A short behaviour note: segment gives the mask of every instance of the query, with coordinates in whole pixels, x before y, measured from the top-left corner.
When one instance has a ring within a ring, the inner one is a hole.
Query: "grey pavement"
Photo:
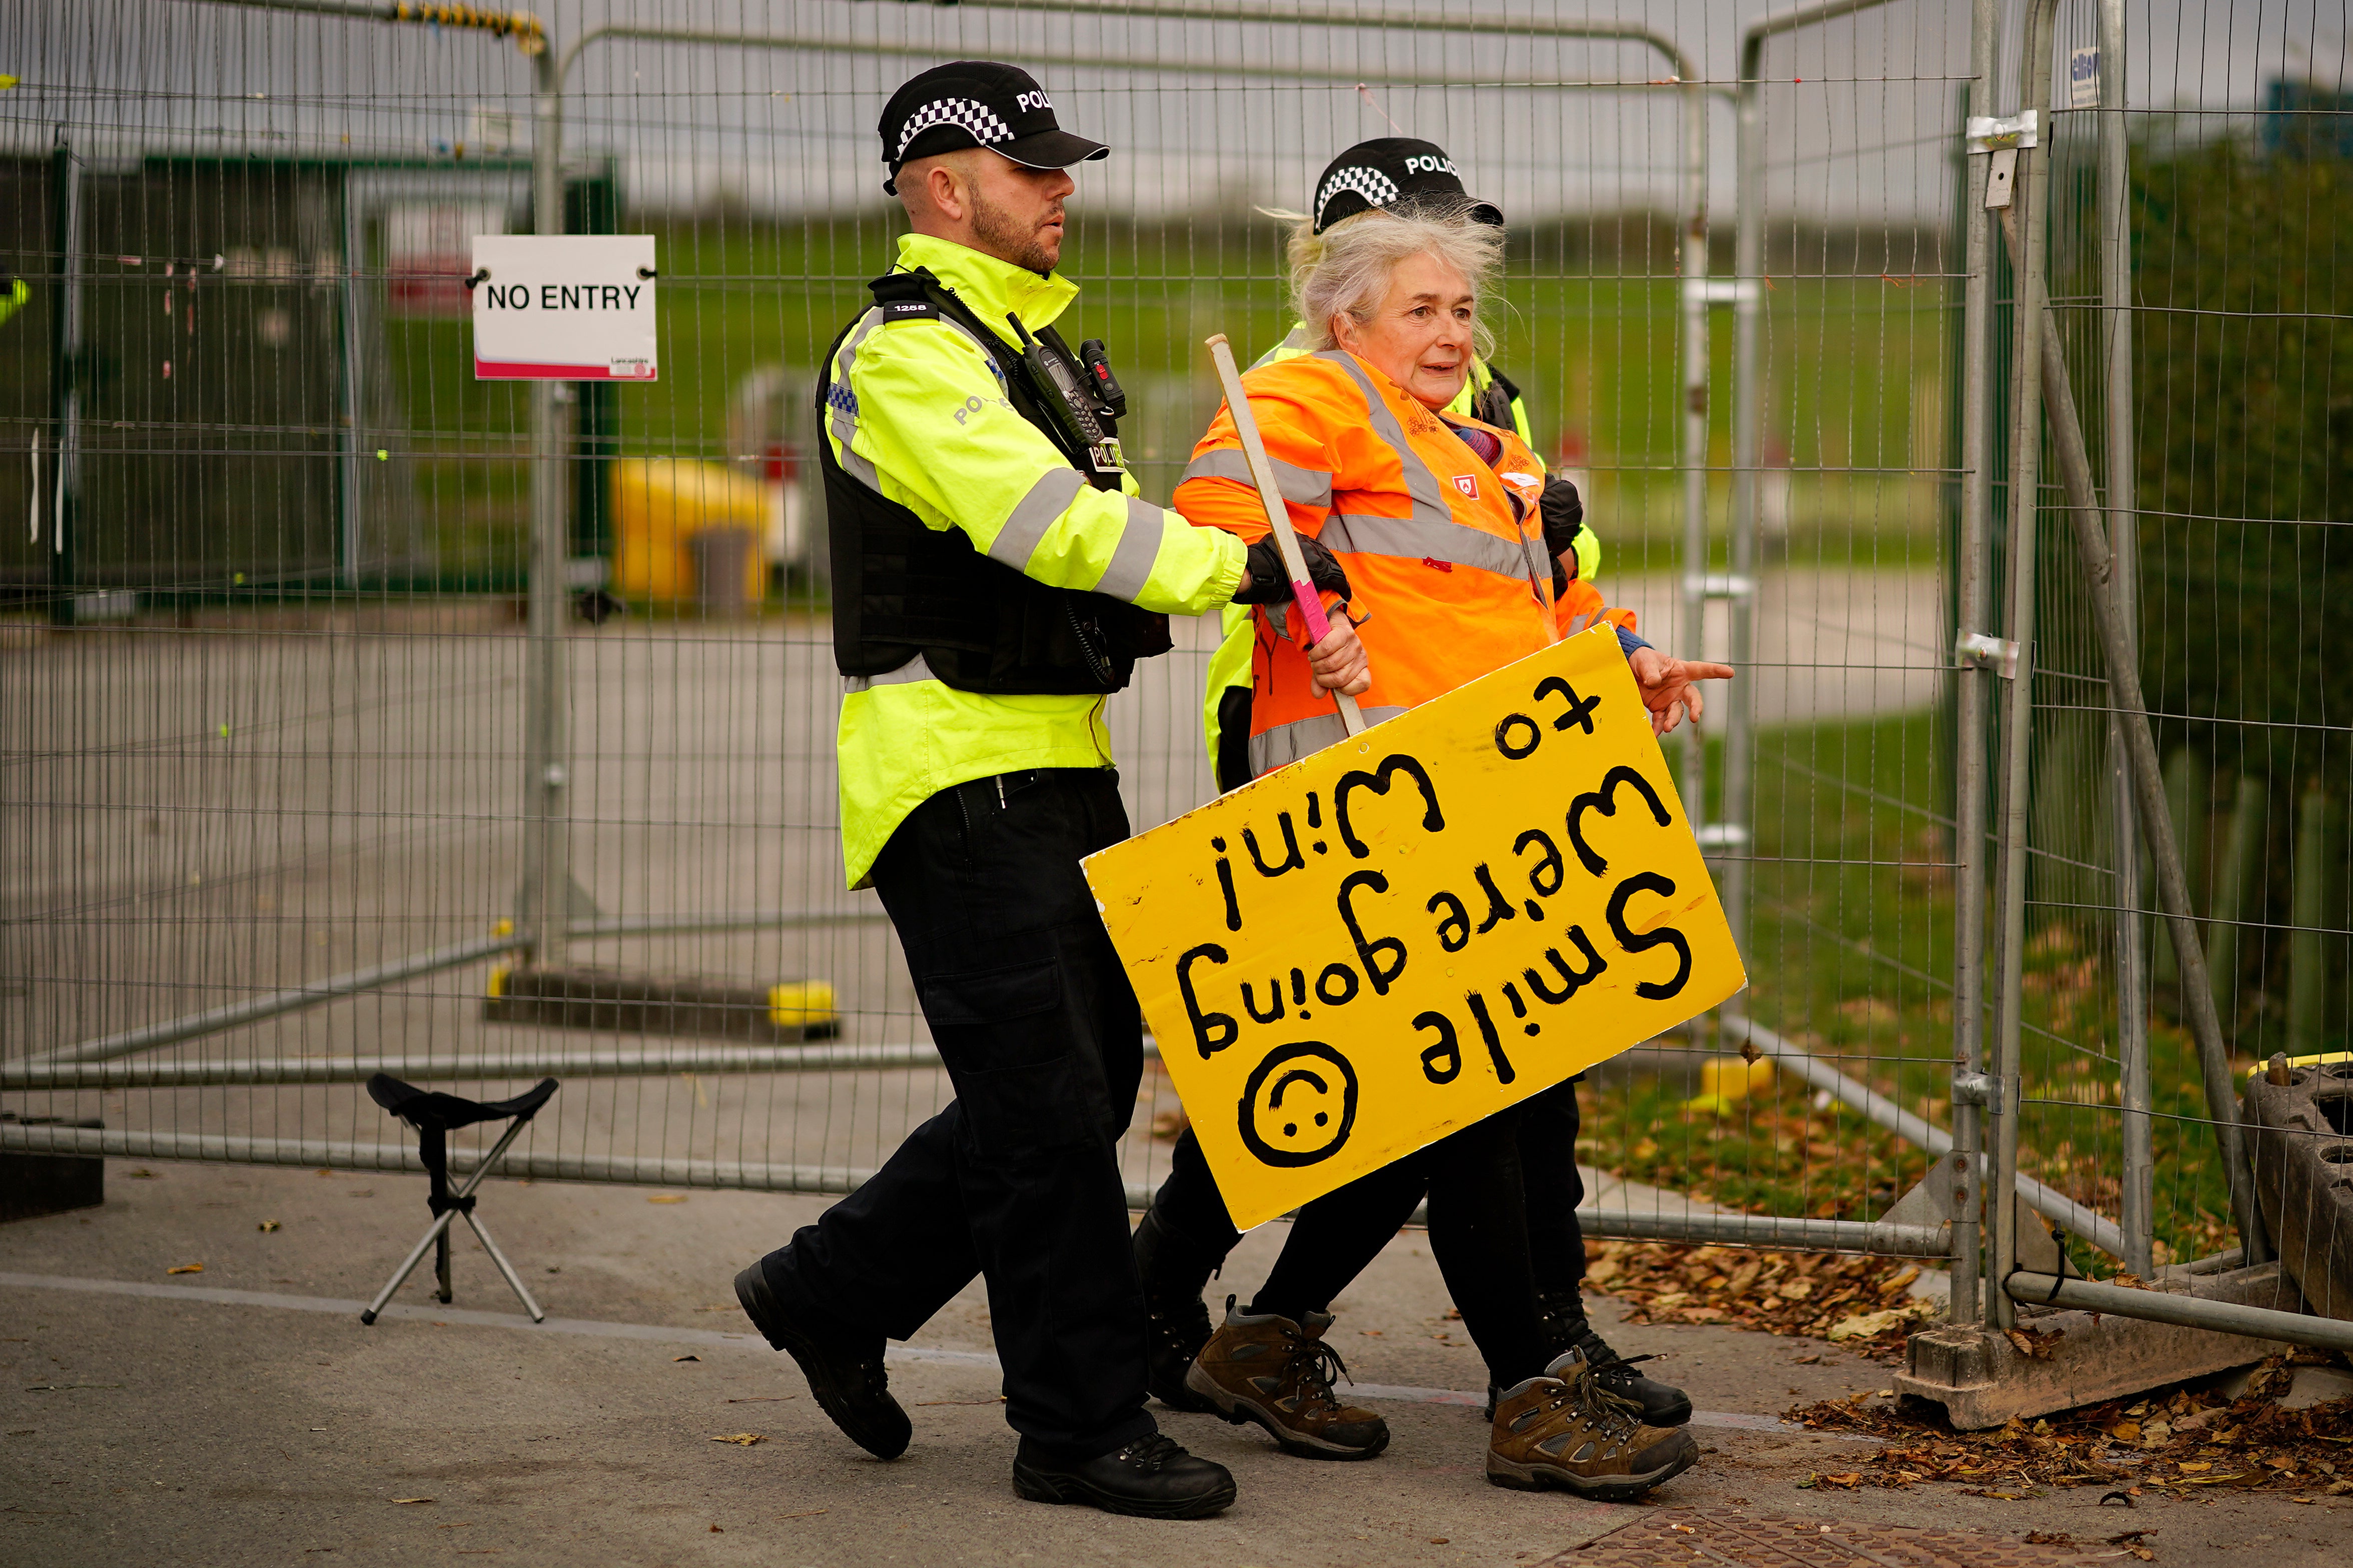
[[[1359,1465],[1298,1461],[1213,1418],[1161,1412],[1166,1430],[1236,1470],[1240,1501],[1216,1521],[1161,1524],[1027,1503],[1014,1496],[984,1294],[969,1289],[923,1331],[891,1375],[916,1426],[913,1448],[892,1465],[869,1459],[824,1421],[790,1363],[750,1335],[731,1301],[731,1273],[821,1210],[818,1198],[489,1182],[480,1210],[552,1315],[533,1329],[470,1240],[458,1248],[454,1308],[442,1309],[412,1279],[395,1316],[364,1329],[348,1305],[373,1293],[425,1222],[421,1178],[170,1164],[142,1179],[116,1162],[105,1208],[0,1226],[0,1558],[25,1564],[396,1563],[496,1557],[504,1564],[1125,1564],[1152,1565],[1533,1564],[1553,1561],[1635,1517],[1637,1509],[1487,1486],[1476,1411],[1419,1391],[1476,1392],[1482,1375],[1417,1232],[1404,1233],[1340,1300],[1335,1342],[1397,1434],[1387,1454]],[[2338,1500],[2308,1507],[2253,1496],[2100,1510],[2091,1489],[2010,1503],[1942,1488],[1852,1494],[1797,1489],[1810,1470],[1838,1470],[1862,1452],[1852,1439],[1783,1429],[1771,1418],[1790,1404],[1884,1386],[1885,1369],[1815,1342],[1703,1327],[1607,1328],[1614,1342],[1694,1394],[1703,1464],[1654,1494],[1658,1505],[1733,1507],[1831,1521],[1947,1524],[2005,1539],[2060,1529],[2094,1542],[2123,1528],[2154,1528],[2159,1562],[2200,1563],[2225,1547],[2257,1547],[2277,1564],[2343,1562]],[[1214,1290],[1250,1290],[1281,1243],[1280,1223],[1250,1236]]]

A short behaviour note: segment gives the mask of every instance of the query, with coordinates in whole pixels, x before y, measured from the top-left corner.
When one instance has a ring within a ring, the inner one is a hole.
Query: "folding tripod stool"
[[[535,1323],[546,1316],[475,1215],[475,1188],[560,1085],[554,1078],[544,1079],[523,1095],[501,1102],[480,1102],[440,1092],[423,1090],[379,1071],[368,1082],[368,1093],[382,1107],[419,1131],[421,1159],[431,1181],[427,1205],[435,1217],[430,1228],[361,1316],[363,1324],[371,1324],[431,1247],[435,1248],[438,1301],[451,1302],[449,1230],[454,1216],[464,1218]],[[447,1132],[484,1121],[512,1118],[511,1126],[453,1195],[448,1184]]]

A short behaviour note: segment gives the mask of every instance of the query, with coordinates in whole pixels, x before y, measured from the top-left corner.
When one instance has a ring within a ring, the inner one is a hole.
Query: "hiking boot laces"
[[[1659,1359],[1654,1352],[1628,1357],[1610,1356],[1607,1359],[1589,1362],[1596,1376],[1607,1386],[1622,1387],[1641,1379],[1644,1375],[1631,1370],[1640,1363]]]
[[[1624,1443],[1641,1426],[1642,1407],[1640,1402],[1612,1391],[1600,1382],[1597,1370],[1588,1363],[1579,1368],[1571,1390],[1574,1399],[1584,1407],[1595,1426],[1611,1443]]]
[[[1144,1474],[1156,1474],[1172,1461],[1186,1457],[1186,1451],[1177,1442],[1165,1434],[1156,1431],[1119,1449],[1114,1457]]]
[[[1301,1386],[1300,1399],[1303,1406],[1316,1406],[1335,1412],[1343,1408],[1333,1389],[1335,1382],[1342,1379],[1354,1383],[1335,1348],[1323,1341],[1294,1334],[1285,1372],[1295,1374]]]
[[[887,1396],[888,1391],[887,1371],[882,1357],[879,1354],[869,1358],[861,1357],[855,1363],[859,1376],[862,1381],[864,1396],[870,1399],[878,1399]]]
[[[1586,1364],[1610,1392],[1617,1393],[1618,1387],[1629,1384],[1641,1375],[1630,1370],[1641,1363],[1658,1359],[1654,1352],[1628,1357],[1620,1354],[1589,1327],[1573,1342],[1583,1355]]]
[[[1190,1360],[1213,1333],[1206,1306],[1196,1300],[1188,1311],[1182,1304],[1167,1309],[1147,1304],[1148,1327],[1168,1349],[1181,1352]]]

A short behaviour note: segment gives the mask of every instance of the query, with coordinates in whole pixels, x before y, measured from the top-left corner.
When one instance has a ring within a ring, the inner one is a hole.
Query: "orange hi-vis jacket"
[[[1389,719],[1606,617],[1632,630],[1631,613],[1606,609],[1597,589],[1579,580],[1556,605],[1538,508],[1544,468],[1515,432],[1431,411],[1384,374],[1345,351],[1333,349],[1265,364],[1241,376],[1294,529],[1331,549],[1348,575],[1373,682],[1358,701],[1368,723]],[[1344,738],[1335,698],[1314,688],[1291,605],[1257,607],[1250,764],[1261,775]],[[1191,523],[1226,530],[1252,543],[1270,531],[1228,408],[1222,406],[1196,449],[1172,501]],[[1491,466],[1449,424],[1499,437],[1502,453]]]

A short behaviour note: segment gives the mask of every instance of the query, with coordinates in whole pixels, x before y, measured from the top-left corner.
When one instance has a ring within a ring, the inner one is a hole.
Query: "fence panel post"
[[[2109,541],[2114,564],[2107,593],[2132,658],[2139,658],[2133,378],[2129,143],[2125,118],[2127,47],[2124,0],[2099,0],[2100,130],[2098,240],[2105,387],[2105,456]],[[2142,905],[2137,824],[2123,718],[2112,711],[2107,721],[2113,852],[2117,1041],[2121,1135],[2120,1216],[2126,1241],[2126,1267],[2145,1279],[2154,1270],[2153,1168],[2147,929],[2137,912]]]

